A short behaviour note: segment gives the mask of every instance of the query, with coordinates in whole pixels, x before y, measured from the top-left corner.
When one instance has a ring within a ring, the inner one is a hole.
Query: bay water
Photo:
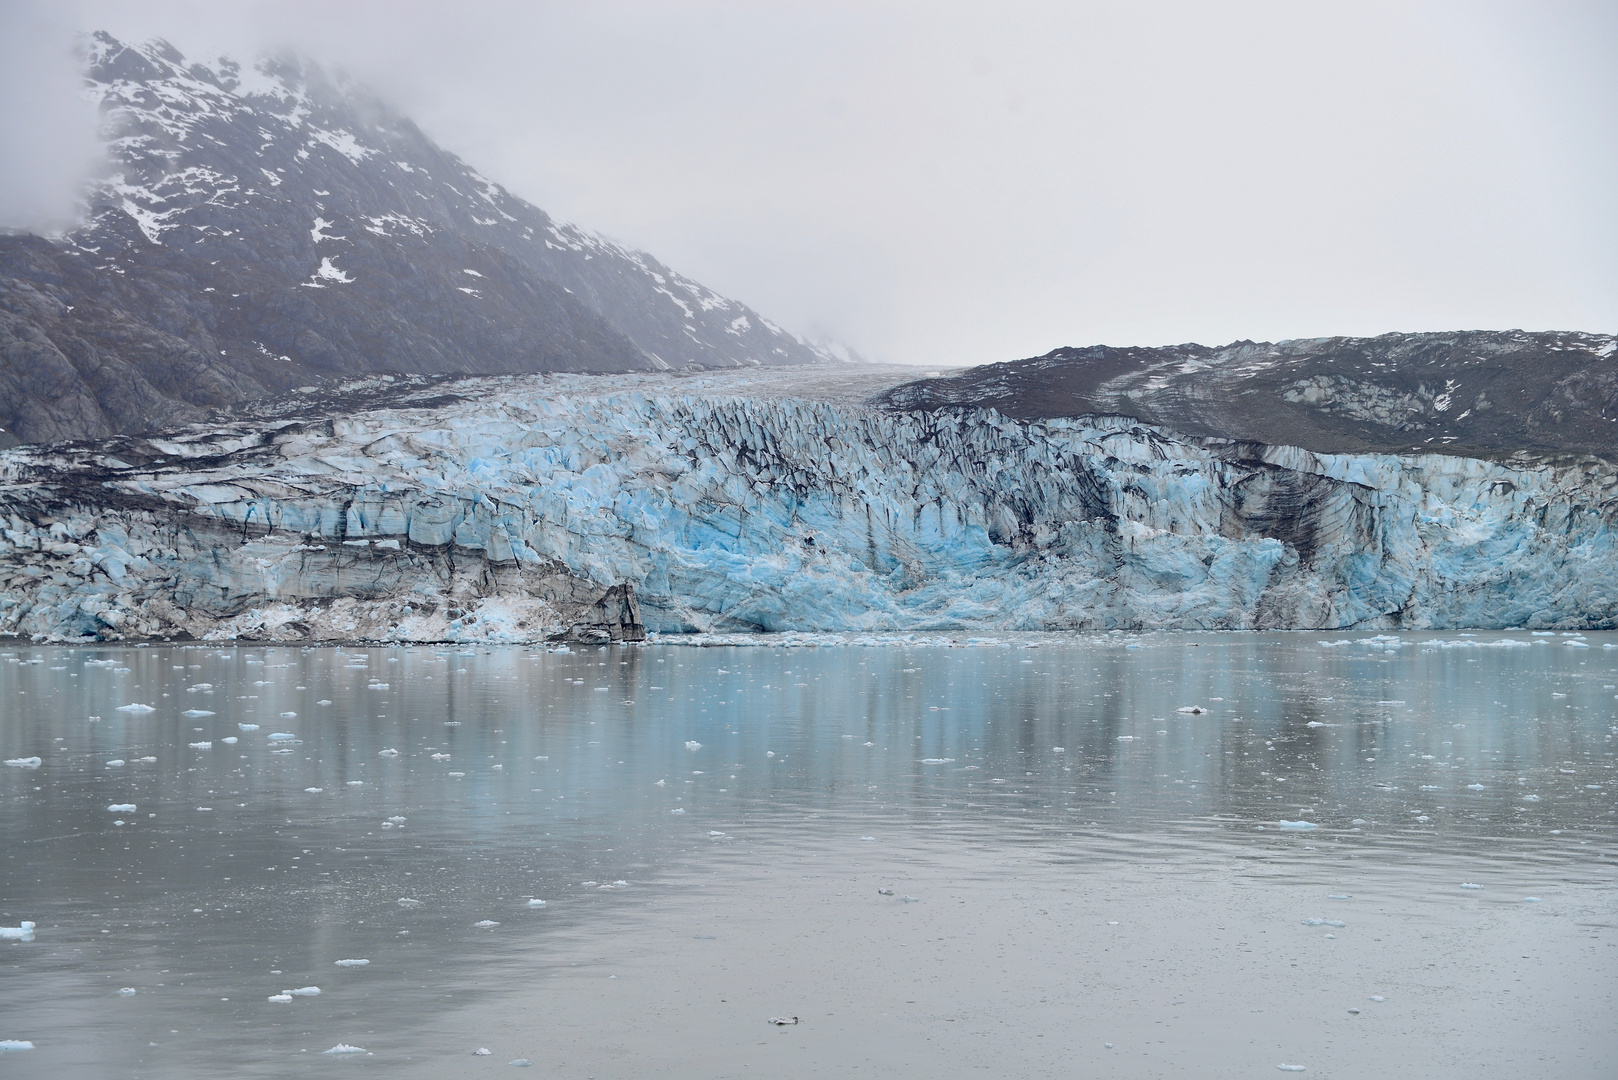
[[[22,1077],[280,1077],[364,1070],[405,1077],[485,1076],[529,1067],[554,1077],[909,1076],[1264,1076],[1299,1065],[1313,1076],[1618,1076],[1618,634],[1114,634],[760,639],[597,647],[0,647],[0,927],[35,926],[0,943],[0,1039],[33,1046],[0,1052],[0,1075]]]

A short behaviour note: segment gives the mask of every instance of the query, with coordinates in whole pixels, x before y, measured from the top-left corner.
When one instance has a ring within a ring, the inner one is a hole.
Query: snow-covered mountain
[[[292,58],[194,63],[162,41],[130,46],[97,32],[87,44],[87,91],[99,102],[109,143],[109,172],[90,189],[85,224],[58,238],[0,237],[0,420],[5,444],[149,430],[200,419],[212,407],[363,372],[619,371],[796,364],[836,358],[642,253],[550,217],[431,142],[413,124],[355,85]]]
[[[289,400],[228,423],[70,447],[17,448],[0,455],[0,633],[59,637],[437,640],[534,640],[573,628],[604,636],[634,631],[967,631],[1144,628],[1611,628],[1618,624],[1618,483],[1611,461],[1562,453],[1496,463],[1457,455],[1317,454],[1291,447],[1188,437],[1123,417],[1020,421],[986,409],[894,412],[765,385],[798,377],[777,371],[740,379],[561,375],[361,382],[327,397]]]

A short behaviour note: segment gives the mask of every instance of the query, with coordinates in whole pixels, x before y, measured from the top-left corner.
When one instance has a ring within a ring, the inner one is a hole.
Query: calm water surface
[[[1115,635],[802,647],[421,648],[9,648],[0,660],[0,926],[38,923],[34,941],[0,941],[0,1037],[36,1044],[0,1055],[0,1075],[22,1077],[273,1077],[369,1070],[392,1076],[504,1076],[518,1060],[552,1076],[1268,1076],[1293,1063],[1315,1076],[1618,1076],[1618,635]]]

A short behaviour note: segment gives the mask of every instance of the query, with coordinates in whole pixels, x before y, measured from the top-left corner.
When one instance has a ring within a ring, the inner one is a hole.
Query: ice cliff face
[[[437,146],[409,121],[352,84],[292,58],[195,63],[162,41],[131,46],[99,33],[88,41],[86,93],[99,104],[108,138],[108,172],[89,189],[84,223],[60,238],[0,237],[0,444],[148,431],[202,419],[213,407],[366,372],[628,371],[686,367],[735,368],[833,359],[743,305],[682,276],[653,257],[549,216]]]
[[[651,630],[806,630],[1138,628],[1611,627],[1618,623],[1617,478],[1604,459],[1500,464],[1453,456],[1332,455],[1222,440],[1193,440],[1127,419],[1016,421],[989,411],[895,413],[810,400],[684,391],[668,377],[527,376],[399,386],[388,401],[296,411],[168,436],[9,452],[0,458],[4,632],[50,636],[248,636],[280,638],[527,639],[627,614],[585,615],[611,586],[631,584]]]

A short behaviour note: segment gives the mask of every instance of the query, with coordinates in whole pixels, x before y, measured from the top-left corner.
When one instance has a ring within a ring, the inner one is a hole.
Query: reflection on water
[[[782,857],[818,859],[798,877],[807,890],[875,853],[948,868],[966,903],[1007,883],[1006,858],[1032,856],[1057,867],[1207,866],[1242,859],[1255,872],[1326,880],[1328,863],[1397,882],[1399,865],[1438,866],[1477,889],[1476,903],[1520,906],[1528,892],[1611,882],[1615,817],[1618,638],[1483,634],[1429,642],[1430,636],[1115,634],[947,647],[941,642],[816,648],[367,649],[19,647],[0,651],[0,757],[21,762],[0,770],[0,926],[36,921],[37,939],[0,949],[0,1039],[31,1039],[38,1049],[0,1056],[8,1076],[274,1076],[334,1066],[321,1051],[341,1041],[370,1049],[349,1065],[400,1068],[468,1050],[431,1044],[426,1020],[503,992],[560,944],[600,954],[615,935],[650,934],[680,909],[674,887],[712,881],[745,910]],[[1580,960],[1606,989],[1616,960],[1607,945]],[[269,997],[313,984],[323,992],[281,1003]]]

